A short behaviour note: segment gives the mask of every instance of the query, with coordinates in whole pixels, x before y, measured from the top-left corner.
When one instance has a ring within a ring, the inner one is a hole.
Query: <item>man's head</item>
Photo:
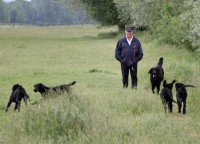
[[[132,28],[134,27],[129,25],[125,27],[125,31],[128,32],[132,32],[134,28]]]
[[[125,29],[125,33],[127,38],[132,38],[133,32],[133,26],[126,26]]]

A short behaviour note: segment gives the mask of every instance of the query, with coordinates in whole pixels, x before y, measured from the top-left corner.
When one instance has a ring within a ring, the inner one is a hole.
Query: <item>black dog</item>
[[[152,92],[155,93],[154,89],[155,89],[156,86],[157,90],[157,94],[159,94],[160,89],[160,85],[162,81],[164,78],[164,71],[162,67],[163,63],[163,59],[162,56],[159,60],[159,61],[156,67],[151,68],[149,71],[150,76],[150,80],[152,87]]]
[[[187,113],[186,112],[186,104],[187,94],[186,87],[196,87],[192,85],[185,85],[181,83],[177,83],[175,85],[177,94],[176,92],[176,94],[178,105],[178,113],[181,113],[182,104],[183,102],[183,114]]]
[[[25,90],[21,85],[17,84],[13,85],[12,91],[9,101],[7,105],[6,111],[8,111],[8,109],[13,101],[14,102],[16,103],[14,110],[18,109],[19,112],[20,110],[20,103],[23,97],[26,107],[27,105],[27,99],[29,99],[29,95],[27,94]]]
[[[71,83],[58,86],[52,87],[48,87],[41,83],[35,84],[34,87],[34,92],[38,92],[42,94],[41,95],[44,97],[50,94],[54,95],[52,94],[59,95],[65,93],[63,92],[68,92],[69,94],[70,90],[70,86],[74,85],[76,82],[77,81],[75,81],[71,82]]]
[[[169,112],[172,112],[172,108],[173,106],[172,102],[178,103],[177,102],[173,100],[173,95],[172,93],[173,85],[175,82],[175,80],[174,80],[170,83],[166,83],[166,80],[164,80],[163,84],[163,88],[161,92],[160,97],[162,101],[162,103],[164,107],[165,112],[166,114],[167,106],[165,105],[168,105],[168,108]]]

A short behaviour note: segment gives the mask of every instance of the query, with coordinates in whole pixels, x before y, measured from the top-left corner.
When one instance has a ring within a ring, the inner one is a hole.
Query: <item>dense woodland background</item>
[[[4,1],[0,0],[0,23],[40,25],[40,26],[47,25],[60,25],[83,24],[94,23],[100,26],[109,26],[118,25],[119,30],[123,30],[125,25],[129,24],[133,24],[137,30],[148,30],[154,38],[159,39],[159,41],[172,44],[178,46],[183,46],[191,50],[195,50],[199,49],[200,45],[200,1],[194,0],[145,0],[147,1],[129,0],[124,1],[116,0],[45,0],[33,0],[29,1],[21,0],[17,0],[12,2],[6,3]]]

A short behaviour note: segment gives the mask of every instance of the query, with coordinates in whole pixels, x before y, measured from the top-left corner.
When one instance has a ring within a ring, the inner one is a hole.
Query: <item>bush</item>
[[[185,36],[183,40],[185,44],[193,50],[200,48],[200,21],[199,17],[200,13],[200,1],[198,1],[190,0],[185,3],[185,7],[186,11],[181,15],[182,24],[186,26],[187,26],[187,30]]]
[[[175,3],[169,2],[167,3],[166,3],[161,7],[163,7],[160,11],[160,18],[158,18],[151,22],[151,31],[154,37],[160,41],[162,42],[169,43],[176,45],[181,45],[182,43],[183,36],[185,32],[185,30],[184,26],[181,25],[181,20],[179,16],[179,12],[178,12],[175,10],[176,8],[174,4]]]

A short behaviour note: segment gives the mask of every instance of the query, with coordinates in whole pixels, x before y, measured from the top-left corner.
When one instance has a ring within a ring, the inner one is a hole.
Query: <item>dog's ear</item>
[[[153,68],[151,68],[148,73],[151,74],[152,74],[152,72]]]
[[[166,87],[166,80],[164,80],[163,83],[163,87]]]
[[[45,90],[45,86],[44,85],[40,83],[40,84],[37,85],[38,91],[42,93],[43,93],[47,90]]]

